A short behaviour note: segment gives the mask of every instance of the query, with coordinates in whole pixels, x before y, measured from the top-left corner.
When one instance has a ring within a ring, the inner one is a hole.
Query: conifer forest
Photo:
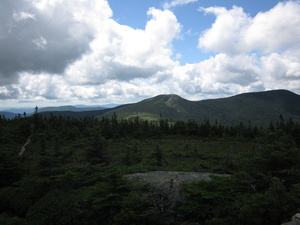
[[[300,211],[300,124],[281,115],[266,127],[240,123],[229,127],[208,119],[198,123],[192,120],[184,121],[172,121],[162,118],[156,121],[143,120],[139,118],[119,119],[116,114],[100,119],[89,117],[78,119],[52,115],[44,118],[37,112],[31,116],[22,115],[13,119],[0,118],[0,224],[7,225],[86,225],[143,225],[158,224],[249,225],[277,225],[289,221],[293,215]],[[212,176],[210,181],[203,180],[183,183],[178,186],[178,196],[167,190],[173,187],[158,188],[150,184],[127,179],[127,175],[137,173],[146,173],[153,171],[166,171],[199,172],[225,175],[227,176]]]

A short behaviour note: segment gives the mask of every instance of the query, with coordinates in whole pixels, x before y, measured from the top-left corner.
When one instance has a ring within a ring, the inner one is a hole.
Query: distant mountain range
[[[102,110],[107,108],[100,106],[91,106],[93,107],[85,106],[76,106],[78,107],[73,106],[69,105],[71,106],[67,106],[51,107],[45,107],[38,110],[39,112],[43,112],[58,111],[67,111],[76,112],[91,111]]]
[[[270,121],[277,121],[280,115],[287,119],[291,118],[296,121],[300,121],[300,96],[292,92],[285,90],[275,90],[273,91],[246,93],[226,98],[196,101],[190,101],[175,95],[161,95],[133,104],[125,105],[111,110],[105,113],[105,115],[111,115],[113,112],[122,118],[138,117],[146,119],[156,120],[161,117],[165,119],[174,120],[188,120],[203,121],[208,118],[213,123],[216,121],[221,124],[236,124],[242,122],[247,125],[251,120],[251,124],[262,125],[266,125],[270,123]]]
[[[39,113],[50,112],[55,112],[55,114],[66,114],[70,113],[75,112],[97,111],[107,109],[110,105],[104,106],[91,106],[81,105],[73,106],[69,105],[69,106],[46,107],[40,108],[38,110]],[[24,112],[26,112],[26,115],[29,116],[34,113],[35,108],[12,108],[4,111],[0,111],[0,115],[5,117],[6,118],[11,119],[16,117],[17,116],[24,116]],[[111,105],[112,106],[116,106],[112,104]]]
[[[258,92],[240,94],[235,96],[224,98],[196,101],[190,101],[173,94],[156,96],[152,98],[146,99],[137,103],[123,105],[112,108],[106,108],[80,111],[72,110],[72,106],[58,108],[63,111],[51,111],[51,108],[48,108],[48,112],[39,111],[45,116],[49,116],[50,114],[74,117],[79,118],[87,116],[101,118],[104,116],[110,117],[114,112],[120,118],[129,118],[138,117],[142,119],[157,120],[161,118],[171,120],[194,120],[200,122],[208,119],[213,123],[216,121],[221,124],[228,125],[236,124],[242,122],[245,124],[251,123],[253,125],[268,125],[271,121],[276,122],[281,114],[286,119],[290,119],[300,122],[300,96],[292,92],[285,90],[276,90],[272,91]],[[65,111],[62,109],[68,109]]]
[[[16,118],[14,117],[18,116],[18,114],[10,112],[4,111],[0,111],[0,116],[5,118],[9,119]]]

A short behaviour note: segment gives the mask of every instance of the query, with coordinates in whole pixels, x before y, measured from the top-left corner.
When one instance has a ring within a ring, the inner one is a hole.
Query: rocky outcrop
[[[207,173],[193,172],[164,171],[151,171],[153,172],[129,174],[125,176],[128,180],[142,184],[149,184],[150,186],[148,192],[140,199],[144,202],[151,206],[145,210],[142,216],[159,216],[160,220],[164,220],[164,224],[178,224],[193,225],[198,223],[192,223],[185,221],[179,221],[182,219],[180,214],[178,212],[178,207],[184,200],[179,191],[181,184],[185,183],[198,181],[202,180],[206,181],[210,181],[212,176],[217,176],[228,177],[231,175]]]
[[[26,142],[22,147],[19,153],[18,152],[18,157],[22,157],[22,156],[25,151],[26,144],[27,146],[30,142],[31,136],[29,136]]]
[[[300,213],[295,214],[292,218],[292,221],[290,222],[288,222],[281,225],[300,225]]]
[[[138,173],[126,175],[126,177],[130,180],[134,181],[138,181],[142,183],[146,183],[150,184],[159,188],[166,188],[171,186],[176,188],[180,186],[180,184],[190,182],[198,181],[203,180],[207,181],[211,180],[212,175],[213,176],[218,176],[227,177],[231,175],[223,174],[206,173],[194,172],[189,172],[169,171],[151,171],[153,172],[142,173]]]

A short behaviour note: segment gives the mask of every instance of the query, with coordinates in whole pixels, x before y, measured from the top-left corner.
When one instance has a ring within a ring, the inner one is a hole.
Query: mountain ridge
[[[241,122],[246,123],[252,122],[250,123],[257,125],[268,125],[271,121],[275,122],[281,114],[287,119],[292,118],[293,120],[300,121],[300,96],[292,92],[285,90],[273,90],[269,91],[244,93],[237,95],[224,98],[199,100],[200,101],[191,101],[174,94],[158,95],[141,101],[136,103],[125,105],[107,112],[103,115],[109,116],[113,113],[115,113],[121,118],[130,118],[139,116],[140,118],[147,119],[157,120],[161,118],[172,120],[190,120],[201,121],[208,119],[213,122],[218,121],[218,123],[229,125],[236,124]]]
[[[170,121],[183,120],[181,121],[193,120],[197,122],[208,120],[212,123],[216,122],[223,125],[234,125],[242,122],[246,124],[267,126],[272,122],[277,122],[281,114],[286,119],[292,119],[293,121],[300,122],[300,95],[287,90],[280,89],[260,92],[254,92],[244,93],[224,98],[208,99],[193,101],[188,100],[176,94],[163,94],[142,100],[136,103],[131,103],[117,106],[113,108],[106,108],[95,110],[85,111],[87,110],[78,111],[66,110],[68,111],[49,111],[45,112],[39,110],[40,114],[45,117],[56,116],[64,116],[74,118],[94,117],[100,119],[104,117],[110,117],[115,113],[119,119],[124,119],[137,118],[154,121],[158,121],[161,119],[167,119]],[[54,107],[54,109],[65,109],[62,107]],[[75,106],[67,107],[69,109]]]
[[[44,107],[40,109],[39,108],[39,112],[54,111],[69,111],[76,112],[89,111],[93,111],[106,109],[105,107],[99,106],[89,106],[81,107],[69,105],[64,106]]]

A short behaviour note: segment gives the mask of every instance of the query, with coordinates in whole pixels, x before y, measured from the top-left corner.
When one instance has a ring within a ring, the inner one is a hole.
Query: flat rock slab
[[[231,175],[223,174],[206,173],[194,172],[189,172],[167,171],[150,171],[152,172],[142,173],[137,173],[126,175],[127,178],[132,181],[137,181],[143,183],[148,183],[155,186],[168,186],[173,185],[171,186],[177,187],[181,184],[191,182],[203,180],[207,181],[211,180],[211,177],[214,176],[224,177],[228,177]]]

